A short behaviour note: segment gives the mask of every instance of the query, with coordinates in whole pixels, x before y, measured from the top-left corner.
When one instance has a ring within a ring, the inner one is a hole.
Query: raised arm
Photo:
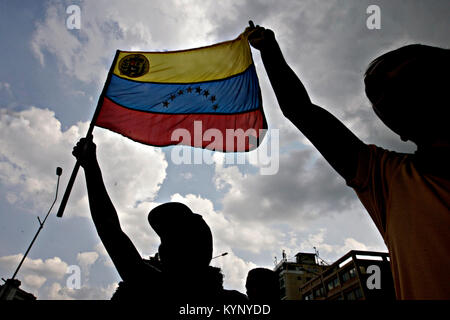
[[[103,181],[101,171],[96,156],[96,147],[92,140],[83,138],[77,144],[73,151],[73,155],[81,161],[81,165],[84,169],[85,173],[91,215],[99,236],[121,277],[125,281],[132,279],[134,276],[139,274],[138,270],[143,268],[143,260],[133,244],[126,234],[122,231],[116,211],[111,201],[107,192]]]
[[[272,30],[266,29],[258,26],[248,28],[249,33],[249,41],[252,46],[260,51],[265,68],[283,114],[304,134],[332,166],[344,179],[349,180],[355,176],[359,152],[367,146],[335,117],[324,109],[312,103],[305,88],[300,80],[286,62]]]

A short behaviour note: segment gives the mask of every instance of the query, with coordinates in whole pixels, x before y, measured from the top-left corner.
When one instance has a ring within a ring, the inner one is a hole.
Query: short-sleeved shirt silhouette
[[[393,277],[397,298],[402,299],[450,299],[450,183],[448,179],[428,174],[421,173],[414,161],[414,155],[392,152],[370,144],[369,147],[359,155],[358,168],[355,178],[347,182],[355,191],[381,233],[390,253]]]

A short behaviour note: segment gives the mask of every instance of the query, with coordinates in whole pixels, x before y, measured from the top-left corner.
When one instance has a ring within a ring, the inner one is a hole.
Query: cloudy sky
[[[304,82],[314,103],[323,106],[346,124],[364,141],[402,152],[413,152],[416,146],[401,141],[375,117],[364,94],[362,78],[368,63],[383,52],[411,43],[449,47],[450,2],[444,1],[314,1],[310,0],[256,1],[157,0],[151,1],[23,1],[1,0],[0,5],[0,38],[2,45],[0,66],[0,276],[6,279],[11,277],[38,227],[37,217],[44,217],[54,198],[57,165],[63,168],[60,193],[61,198],[75,161],[71,154],[74,144],[85,134],[116,49],[154,51],[194,48],[235,38],[244,30],[249,20],[273,30],[288,62]],[[332,262],[352,249],[387,251],[382,239],[354,193],[302,135],[281,115],[257,50],[252,50],[261,86],[264,107],[270,129],[279,129],[279,155],[273,154],[270,160],[279,165],[275,175],[262,175],[262,165],[246,157],[244,164],[232,164],[234,155],[213,154],[213,163],[178,165],[172,159],[173,147],[159,148],[142,145],[100,128],[93,130],[100,164],[108,191],[118,211],[122,226],[144,258],[156,252],[159,240],[147,223],[147,213],[158,204],[170,201],[183,202],[202,215],[213,231],[215,256],[228,251],[227,256],[214,260],[213,264],[223,269],[226,287],[243,291],[245,278],[249,269],[259,266],[273,268],[275,256],[280,260],[283,249],[291,259],[298,251],[313,252],[315,246],[324,260]],[[63,219],[55,217],[56,206],[18,275],[24,289],[33,293],[40,299],[109,299],[120,279],[101,243],[90,218],[84,176],[80,170]],[[70,15],[65,12],[71,4],[81,8],[81,29],[68,29],[66,23]],[[379,5],[381,17],[381,29],[369,29],[367,7]],[[81,289],[70,289],[67,285],[69,266],[75,266],[81,269]]]

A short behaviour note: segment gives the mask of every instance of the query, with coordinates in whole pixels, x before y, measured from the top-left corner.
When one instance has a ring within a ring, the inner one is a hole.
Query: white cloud
[[[71,289],[62,285],[55,281],[50,287],[45,289],[43,295],[40,299],[53,300],[109,300],[117,287],[116,283],[111,284],[105,287],[97,287],[83,286],[79,289]]]
[[[54,195],[56,182],[55,171],[55,166],[61,166],[64,170],[61,180],[61,190],[65,187],[75,162],[74,158],[71,154],[73,146],[87,131],[88,123],[79,123],[62,132],[60,123],[51,110],[33,107],[20,112],[11,112],[4,109],[0,109],[0,183],[11,189],[7,195],[8,201],[19,202],[25,208],[46,209]],[[166,175],[165,171],[168,165],[162,150],[139,144],[107,130],[96,128],[94,132],[94,140],[97,144],[97,154],[107,189],[120,215],[135,214],[137,204],[141,201],[154,199]],[[86,190],[84,183],[83,171],[81,169],[67,206],[67,215],[89,216]]]
[[[99,260],[102,261],[103,265],[107,267],[111,267],[113,268],[115,267],[106,250],[103,244],[104,243],[99,242],[94,248],[94,249],[99,255]]]
[[[224,289],[231,289],[240,291],[242,293],[246,293],[245,286],[246,278],[249,270],[258,267],[255,264],[235,255],[235,254],[231,248],[222,247],[225,251],[222,252],[229,252],[226,256],[218,258],[212,261],[211,265],[221,268],[224,275]]]
[[[68,267],[68,264],[57,257],[46,259],[31,259],[27,257],[24,261],[16,277],[22,281],[22,288],[26,291],[30,292],[37,296],[39,295],[39,290],[47,280],[62,280],[64,277]],[[17,255],[12,255],[0,257],[0,269],[5,273],[16,269],[24,254],[15,254]]]
[[[78,123],[65,131],[61,131],[61,124],[50,110],[32,107],[20,112],[0,111],[0,184],[7,189],[6,200],[34,213],[48,209],[48,205],[54,197],[55,183],[55,166],[64,167],[60,189],[64,190],[75,161],[71,153],[74,144],[87,130],[87,123]],[[103,129],[95,128],[94,133],[94,140],[97,144],[97,152],[106,187],[119,215],[122,226],[144,256],[153,253],[158,240],[156,235],[150,228],[147,221],[148,203],[155,198],[160,187],[165,178],[167,165],[164,154],[160,149],[142,145]],[[24,281],[25,288],[42,297],[46,295],[39,284],[48,282],[43,279],[51,279],[63,280],[68,265],[57,258],[45,260],[27,260],[20,272],[33,272],[32,277],[27,277]],[[89,209],[83,172],[81,168],[64,215],[68,219],[77,216],[89,217]],[[88,297],[99,298],[107,296],[112,291],[93,286],[74,292],[64,287],[58,296],[59,289],[49,292],[47,297]],[[89,281],[90,268],[100,256],[98,252],[83,252],[77,256],[85,281]],[[103,257],[102,261],[105,266],[113,267],[110,257]],[[9,270],[19,263],[17,256]],[[7,258],[2,258],[6,264]]]
[[[299,250],[308,252],[315,247],[320,252],[320,256],[324,259],[329,263],[331,263],[335,261],[347,253],[351,250],[376,251],[387,252],[386,248],[381,245],[367,245],[353,238],[349,237],[343,238],[340,242],[336,243],[329,243],[326,239],[327,232],[327,228],[322,228],[316,233],[312,233],[308,235],[307,239],[303,240],[298,246]]]
[[[68,275],[66,273],[68,269],[69,265],[58,257],[51,258],[43,260],[26,258],[16,278],[22,281],[21,287],[22,289],[35,295],[40,300],[52,299],[61,300],[82,299],[86,300],[99,299],[110,299],[117,286],[117,283],[113,283],[105,287],[99,285],[93,286],[88,284],[87,274],[89,274],[90,268],[97,259],[98,255],[96,252],[85,252],[77,254],[77,260],[82,270],[83,278],[83,286],[79,289],[71,289],[67,287],[65,282]],[[16,268],[23,256],[22,254],[13,255],[0,257],[0,271],[5,272],[10,272]]]
[[[27,257],[23,263],[19,273],[23,274],[27,274],[32,273],[42,277],[47,278],[62,279],[67,271],[68,264],[63,261],[58,257],[51,258],[43,260],[41,259],[31,259]],[[15,270],[19,263],[23,257],[23,253],[14,255],[0,257],[0,265],[3,269],[10,270]]]
[[[102,242],[99,242],[94,248],[94,249],[99,255],[99,260],[102,261],[103,265],[105,266],[114,268],[114,265],[112,261],[109,256],[109,255],[104,246]]]
[[[242,221],[248,220],[255,221],[264,221],[264,223],[284,223],[305,224],[324,215],[335,214],[349,209],[357,200],[356,196],[345,184],[344,180],[338,176],[324,160],[315,156],[311,149],[286,153],[280,156],[280,168],[277,174],[268,176],[255,174],[242,174],[237,167],[226,167],[216,164],[215,179],[216,187],[220,190],[226,190],[223,199],[223,210],[225,215],[235,217]]]
[[[90,266],[96,262],[99,256],[100,255],[96,252],[92,252],[86,252],[78,253],[77,258],[78,263],[79,263],[82,268],[86,268]]]
[[[24,284],[35,291],[39,289],[47,280],[46,278],[41,276],[35,275],[26,275],[23,277],[24,283]]]
[[[330,166],[311,149],[305,149],[301,151],[295,150],[280,156],[280,170],[276,175],[268,176],[241,172],[237,166],[224,166],[222,161],[215,161],[215,182],[217,189],[223,192],[222,201],[223,207],[220,213],[226,221],[216,224],[224,243],[241,251],[266,254],[265,263],[270,265],[270,257],[278,256],[283,248],[290,257],[299,252],[313,252],[313,247],[319,248],[322,257],[331,263],[351,250],[364,250],[387,251],[377,231],[369,227],[373,224],[354,193]],[[348,219],[352,219],[359,228],[348,225]],[[244,261],[249,262],[248,257]]]
[[[247,223],[232,216],[228,216],[221,212],[215,210],[212,201],[192,194],[188,194],[184,196],[175,193],[170,199],[173,201],[184,203],[190,207],[192,211],[201,214],[204,219],[210,227],[213,234],[215,251],[219,254],[223,252],[217,251],[217,248],[225,247],[236,248],[240,248],[254,253],[258,253],[265,249],[276,247],[279,242],[280,232],[276,230],[272,230],[269,226],[263,224],[253,223]]]
[[[97,260],[99,256],[98,252],[92,251],[90,252],[82,252],[77,254],[77,261],[81,270],[81,274],[82,272],[84,280],[83,282],[88,283],[89,281],[90,269],[92,266]]]
[[[94,248],[95,251],[101,256],[108,256],[108,254],[103,244],[101,243],[103,242],[99,242]]]
[[[45,65],[46,52],[53,54],[57,59],[61,72],[85,82],[100,82],[104,81],[107,69],[116,49],[146,51],[156,51],[164,49],[175,50],[207,45],[211,39],[208,35],[212,27],[208,19],[206,10],[207,6],[201,1],[150,1],[145,2],[132,0],[125,2],[116,0],[112,1],[105,1],[85,1],[80,4],[81,12],[81,28],[77,30],[70,30],[66,28],[65,19],[69,16],[65,13],[66,8],[60,2],[52,1],[48,5],[45,19],[37,24],[31,43],[32,51],[39,60],[41,65]]]

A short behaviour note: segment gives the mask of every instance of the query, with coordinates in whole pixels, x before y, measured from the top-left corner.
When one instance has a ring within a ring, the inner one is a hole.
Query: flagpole
[[[120,51],[117,50],[112,64],[110,69],[108,73],[106,81],[101,93],[92,119],[88,130],[86,136],[87,139],[91,139],[93,130],[102,105],[107,88],[109,85]],[[57,213],[57,217],[61,218],[63,215],[66,206],[74,183],[80,166],[80,162],[78,159],[76,162],[70,178],[63,197],[61,201],[60,206]]]

